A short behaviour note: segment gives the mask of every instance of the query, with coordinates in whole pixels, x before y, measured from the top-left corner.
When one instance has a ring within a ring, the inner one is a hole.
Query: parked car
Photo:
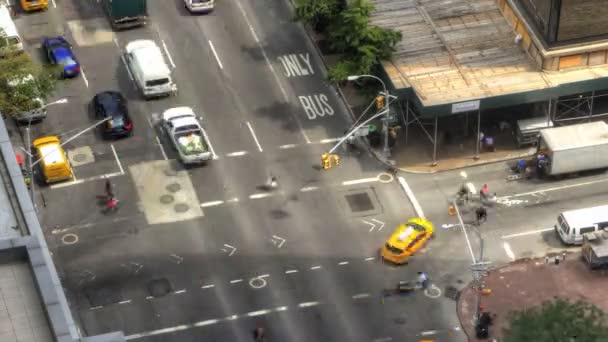
[[[29,12],[38,10],[42,10],[44,11],[48,9],[48,0],[20,0],[21,5],[22,9],[26,12]]]
[[[46,136],[34,140],[32,144],[35,151],[35,157],[40,160],[39,165],[41,172],[41,182],[48,184],[73,179],[73,171],[60,142],[59,137],[55,136]]]
[[[45,37],[42,42],[42,47],[48,60],[52,64],[62,66],[62,77],[77,77],[80,73],[80,65],[72,50],[71,44],[63,37],[53,37],[51,38]]]
[[[106,123],[100,125],[103,138],[117,138],[130,136],[133,131],[133,123],[128,112],[127,100],[125,98],[120,92],[114,91],[105,91],[95,95],[92,102],[94,112],[96,120],[102,120],[110,118]]]
[[[214,8],[214,0],[184,0],[186,9],[190,11],[192,13],[207,13],[211,12]]]

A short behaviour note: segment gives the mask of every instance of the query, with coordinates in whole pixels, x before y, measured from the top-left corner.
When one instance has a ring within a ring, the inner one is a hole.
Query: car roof
[[[127,44],[126,51],[132,55],[135,60],[137,60],[140,65],[144,65],[146,66],[144,70],[145,74],[149,76],[149,78],[165,78],[170,76],[171,72],[165,61],[165,60],[161,51],[157,44],[151,40],[134,40]]]
[[[105,111],[113,116],[126,114],[118,105],[118,101],[123,101],[125,100],[121,93],[116,91],[107,91],[96,94],[97,101],[105,110]]]
[[[163,119],[167,121],[171,121],[175,123],[177,120],[188,119],[193,119],[196,123],[196,117],[194,112],[192,108],[185,106],[177,107],[168,109],[163,112]]]
[[[45,38],[45,40],[47,43],[48,44],[69,44],[66,39],[60,36],[56,36],[58,37],[53,37]]]
[[[394,246],[402,249],[406,247],[409,243],[419,235],[424,233],[428,233],[429,229],[421,224],[415,220],[410,220],[407,224],[403,224],[399,225],[389,238],[389,243]],[[422,232],[414,228],[413,225],[417,225],[423,227],[425,231]]]

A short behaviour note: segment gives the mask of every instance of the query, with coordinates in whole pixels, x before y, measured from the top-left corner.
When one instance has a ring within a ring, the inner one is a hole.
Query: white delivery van
[[[10,52],[22,52],[24,49],[23,45],[22,40],[18,33],[15,25],[12,19],[9,9],[6,6],[2,5],[0,7],[0,28],[4,34],[0,38],[0,56],[3,56]]]
[[[23,123],[28,123],[43,120],[47,115],[46,103],[40,96],[37,90],[35,96],[31,98],[31,105],[30,110],[19,113],[16,114],[15,118],[18,122]],[[9,86],[15,89],[22,85],[32,82],[34,82],[34,78],[31,74],[21,79],[17,79],[11,80],[7,82]]]
[[[562,212],[557,219],[557,224],[553,227],[562,241],[567,244],[578,245],[583,244],[583,235],[587,233],[598,232],[608,227],[608,205],[587,208]]]
[[[135,82],[145,98],[164,96],[174,94],[177,90],[177,86],[173,83],[170,70],[157,44],[151,40],[134,40],[126,45],[126,63]]]

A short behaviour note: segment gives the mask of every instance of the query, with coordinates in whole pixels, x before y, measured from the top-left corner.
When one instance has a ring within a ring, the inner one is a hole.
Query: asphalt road
[[[290,7],[284,2],[222,1],[211,16],[190,16],[177,1],[149,1],[151,23],[147,27],[113,33],[96,2],[64,0],[46,12],[19,16],[18,23],[33,56],[39,55],[38,43],[42,34],[66,34],[82,64],[83,76],[62,82],[54,98],[68,97],[70,103],[49,108],[49,118],[33,127],[33,137],[54,133],[66,138],[93,124],[88,102],[97,92],[115,88],[126,94],[135,124],[135,136],[117,141],[103,141],[91,130],[66,146],[77,180],[37,189],[36,199],[45,230],[74,313],[85,336],[122,329],[129,339],[145,341],[250,341],[253,328],[262,321],[272,341],[384,341],[417,338],[426,333],[452,341],[464,340],[455,313],[455,303],[444,292],[469,280],[465,239],[458,233],[440,234],[405,267],[391,267],[378,261],[378,250],[394,226],[415,214],[397,180],[363,150],[342,152],[341,166],[327,171],[319,170],[319,157],[349,126],[345,107],[324,80],[320,62],[301,27],[291,21]],[[154,39],[170,61],[179,90],[177,96],[151,101],[142,101],[120,58],[126,44],[133,39]],[[157,122],[163,110],[180,105],[190,106],[201,116],[216,158],[203,167],[182,168]],[[417,270],[427,270],[434,285],[430,292],[383,298],[383,290],[403,280],[413,279]],[[98,196],[103,194],[103,178],[111,178],[121,205],[117,212],[104,215]],[[262,186],[270,174],[278,176],[280,187],[272,192]]]

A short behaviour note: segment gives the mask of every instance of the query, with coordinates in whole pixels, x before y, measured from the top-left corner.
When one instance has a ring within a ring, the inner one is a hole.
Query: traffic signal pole
[[[373,120],[381,116],[386,114],[389,110],[385,110],[377,113],[362,123],[355,127],[343,137],[342,138],[332,149],[330,149],[328,153],[330,154],[332,153],[350,137],[357,132],[360,128],[364,126]]]

